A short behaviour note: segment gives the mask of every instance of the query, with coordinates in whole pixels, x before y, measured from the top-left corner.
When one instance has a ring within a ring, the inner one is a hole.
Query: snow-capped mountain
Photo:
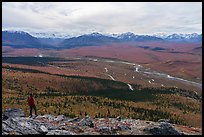
[[[184,37],[180,34],[175,34],[175,33],[171,35],[170,35],[164,39],[171,40],[175,40],[173,39],[178,40],[182,40],[186,38]]]
[[[105,36],[114,37],[112,38],[117,38],[122,34],[117,34],[113,33],[115,34],[104,34]]]
[[[123,39],[129,39],[137,37],[134,33],[130,32],[125,32],[127,33],[123,33],[116,38]]]
[[[200,42],[198,43],[202,42],[202,34],[193,33],[189,34],[178,34],[176,33],[172,34],[158,33],[153,35],[151,35],[159,38],[163,38],[161,39],[168,41],[183,42]]]
[[[41,33],[30,32],[30,36],[31,35],[38,38],[61,38],[66,39],[71,37],[72,36],[60,33],[45,33],[39,32]]]
[[[183,41],[192,42],[190,41],[195,42],[202,42],[202,34],[200,34],[200,35],[196,33],[188,34],[179,34],[173,33],[175,34],[170,35],[165,38],[165,40],[176,41]]]
[[[193,38],[198,36],[200,34],[195,33],[187,34],[176,34],[178,33],[170,34],[162,33],[159,33],[151,35],[154,36],[162,38],[168,38],[166,37],[173,38],[182,38],[180,37],[188,39]]]
[[[66,39],[58,45],[60,45],[62,47],[67,47],[71,48],[74,47],[91,46],[96,46],[108,44],[115,43],[119,42],[120,41],[116,38],[111,37],[103,35],[104,34],[96,33],[90,33],[92,34],[87,34],[76,37],[71,37],[73,38]]]
[[[191,33],[193,34],[181,34],[182,37],[184,37],[188,39],[194,38],[199,36],[199,34],[195,33]]]
[[[24,31],[20,31],[12,30],[7,30],[3,31],[4,33],[17,34],[25,35],[29,35],[29,33]]]
[[[84,34],[87,36],[99,37],[104,36],[103,34],[96,32],[94,32],[90,34]]]
[[[41,44],[38,39],[30,35],[29,33],[20,31],[2,31],[2,45],[6,46],[19,47],[19,48],[24,47],[35,47],[37,45],[41,45]]]
[[[164,33],[158,33],[151,35],[153,36],[164,39],[169,36],[168,34]]]
[[[176,33],[169,35],[164,34],[160,35],[137,35],[131,32],[128,32],[120,34],[103,34],[96,32],[88,34],[81,35],[76,37],[71,36],[71,35],[59,33],[43,33],[39,32],[39,33],[19,31],[15,31],[11,30],[12,31],[2,31],[2,45],[5,46],[22,47],[33,47],[50,48],[48,47],[54,48],[58,47],[59,48],[66,48],[84,46],[93,46],[106,45],[114,43],[121,43],[125,42],[126,43],[130,42],[131,43],[138,42],[155,41],[186,42],[191,42],[202,43],[202,34],[193,33],[191,34],[176,34]]]
[[[6,29],[5,28],[3,29],[1,30],[5,32],[5,31],[13,33],[27,33],[32,36],[36,38],[55,38],[66,39],[72,37],[72,35],[66,33],[51,31],[44,31],[46,32],[38,31],[34,30],[26,29],[23,31],[22,31],[19,29],[11,29],[13,28],[9,29],[10,28]]]
[[[123,33],[116,38],[120,39],[122,41],[129,41],[133,42],[142,41],[160,41],[164,39],[162,39],[154,36],[146,35],[135,35],[135,34],[131,32],[126,32],[128,33]]]

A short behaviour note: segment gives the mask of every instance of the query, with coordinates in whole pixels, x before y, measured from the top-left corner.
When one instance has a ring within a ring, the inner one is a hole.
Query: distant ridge
[[[202,43],[202,34],[193,33],[191,34],[179,34],[163,35],[137,35],[131,32],[128,32],[120,34],[111,34],[109,35],[96,32],[89,34],[85,34],[80,36],[74,37],[69,36],[71,35],[66,35],[67,37],[56,35],[53,34],[54,37],[42,37],[33,36],[27,32],[21,31],[2,31],[2,46],[10,46],[14,48],[66,48],[72,48],[86,46],[92,46],[109,45],[115,43],[129,43],[140,42],[157,41],[178,42],[185,42]],[[45,33],[39,33],[40,35],[38,36],[40,36]]]

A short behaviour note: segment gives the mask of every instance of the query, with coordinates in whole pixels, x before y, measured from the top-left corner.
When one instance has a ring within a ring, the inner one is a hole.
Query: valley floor
[[[3,58],[2,75],[2,85],[3,89],[2,94],[2,105],[3,111],[8,108],[22,108],[27,116],[28,114],[27,97],[30,90],[34,93],[38,111],[40,115],[48,114],[57,115],[62,115],[73,118],[74,117],[79,117],[81,118],[87,115],[87,114],[94,118],[103,118],[110,117],[115,118],[119,116],[129,118],[153,121],[157,121],[160,119],[170,119],[173,124],[177,124],[202,128],[202,89],[193,84],[188,81],[184,81],[176,79],[172,79],[172,76],[162,73],[161,72],[158,78],[158,73],[139,64],[117,60],[94,58],[81,58],[75,59],[71,58],[43,58],[24,57],[20,58]],[[149,75],[143,72],[149,72],[154,73]]]

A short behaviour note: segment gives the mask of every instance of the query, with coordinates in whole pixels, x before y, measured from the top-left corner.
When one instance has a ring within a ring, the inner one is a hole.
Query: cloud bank
[[[9,28],[11,29],[32,31],[39,32],[57,32],[69,34],[73,35],[77,35],[94,32],[109,33],[115,33],[132,32],[136,34],[147,34],[164,33],[168,34],[177,33],[202,33],[202,2],[133,2],[72,2],[53,2],[55,3],[47,2],[2,2],[2,24],[3,29]]]

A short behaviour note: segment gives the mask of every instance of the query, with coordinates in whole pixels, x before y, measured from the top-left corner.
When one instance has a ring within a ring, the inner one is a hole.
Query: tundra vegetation
[[[83,117],[86,115],[97,118],[106,117],[121,117],[139,119],[144,120],[157,121],[160,119],[170,119],[172,123],[197,127],[202,127],[202,100],[200,96],[196,95],[193,91],[176,88],[167,88],[163,87],[159,88],[142,88],[141,85],[131,84],[135,91],[131,91],[128,87],[126,83],[104,79],[78,76],[68,76],[56,74],[52,74],[30,69],[24,69],[12,67],[2,67],[2,105],[3,111],[7,108],[22,108],[26,115],[29,116],[29,109],[27,103],[28,92],[33,91],[37,110],[39,115],[47,114],[58,115],[64,115],[68,117]]]

